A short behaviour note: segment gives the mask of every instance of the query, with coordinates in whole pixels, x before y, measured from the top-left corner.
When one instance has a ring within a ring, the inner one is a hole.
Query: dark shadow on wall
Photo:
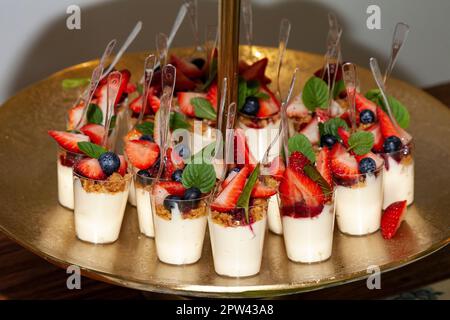
[[[144,24],[142,31],[128,51],[142,51],[154,48],[154,39],[157,32],[169,32],[182,0],[115,0],[107,3],[82,8],[82,30],[71,31],[66,28],[66,14],[51,21],[38,37],[34,39],[30,49],[24,56],[19,68],[11,78],[7,91],[7,95],[12,95],[23,87],[66,67],[85,61],[97,58],[102,54],[104,46],[113,38],[117,38],[120,46],[136,22],[141,19]],[[279,24],[282,18],[288,18],[292,24],[291,37],[288,48],[320,53],[325,51],[325,40],[328,28],[327,13],[331,10],[321,4],[309,1],[275,1],[269,6],[254,4],[254,44],[277,46],[279,29]],[[381,48],[380,52],[372,52],[362,44],[354,42],[344,32],[343,45],[344,59],[353,61],[367,67],[369,56],[383,57],[389,48]],[[202,38],[206,25],[217,25],[217,1],[199,1],[200,28]],[[187,46],[192,44],[193,39],[189,23],[186,19],[174,42],[174,46]],[[396,69],[396,75],[404,79],[408,78],[407,70]],[[340,19],[345,31],[351,33],[344,20]]]

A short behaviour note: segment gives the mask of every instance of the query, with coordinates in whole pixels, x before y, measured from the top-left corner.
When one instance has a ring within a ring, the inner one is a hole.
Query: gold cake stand
[[[383,272],[395,269],[431,254],[448,243],[450,238],[450,138],[450,110],[431,96],[404,82],[393,80],[390,84],[391,92],[409,107],[412,120],[410,131],[416,138],[416,202],[408,210],[406,219],[395,238],[389,241],[383,240],[379,232],[365,237],[350,237],[335,231],[332,258],[323,263],[307,265],[290,262],[286,256],[282,237],[271,234],[267,234],[261,271],[257,276],[240,279],[224,278],[214,273],[210,244],[207,235],[201,260],[193,265],[177,267],[158,262],[154,241],[139,233],[136,209],[128,205],[119,240],[111,245],[91,245],[77,240],[74,230],[73,213],[57,204],[57,189],[55,155],[55,144],[46,134],[47,129],[64,129],[65,113],[78,94],[78,90],[61,90],[61,79],[89,76],[97,61],[90,61],[61,71],[25,89],[6,102],[0,109],[0,231],[30,251],[59,266],[78,265],[86,276],[122,286],[146,291],[202,297],[268,297],[308,291],[342,284],[369,276],[367,266],[378,265]],[[296,51],[287,51],[282,82],[286,90],[293,67],[300,66],[301,74],[297,92],[301,89],[305,81],[323,62],[322,56]],[[140,78],[145,53],[127,54],[117,68],[128,67],[132,72],[134,81]],[[277,48],[254,47],[254,54],[269,57],[270,61],[276,61]],[[375,87],[368,70],[360,69],[362,90]],[[192,53],[192,48],[173,49],[175,54],[184,55]],[[267,72],[273,77],[274,69],[270,65]]]

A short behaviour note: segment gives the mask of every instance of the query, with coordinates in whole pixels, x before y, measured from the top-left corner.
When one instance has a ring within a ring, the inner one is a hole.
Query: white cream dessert
[[[285,245],[289,259],[295,262],[308,263],[318,262],[327,260],[331,256],[332,250],[334,223],[334,204],[329,204],[324,206],[322,211],[316,216],[312,217],[304,217],[282,216]]]
[[[409,160],[397,162],[398,161],[388,155],[387,162],[383,175],[384,183],[384,194],[383,209],[387,208],[391,204],[398,201],[406,200],[408,205],[412,204],[414,200],[414,161],[411,156]]]
[[[73,179],[73,168],[68,166],[62,165],[60,159],[57,162],[57,168],[58,190],[58,200],[61,205],[69,209],[74,210],[74,202]]]
[[[259,273],[261,265],[267,218],[264,216],[258,221],[250,225],[238,226],[226,226],[216,222],[214,216],[210,216],[208,220],[209,222],[210,237],[214,261],[214,267],[216,272],[220,275],[232,277],[245,277],[254,275]]]
[[[134,177],[134,186],[137,212],[140,232],[144,234],[145,236],[153,238],[154,236],[153,213],[151,201],[151,190],[153,179],[136,174]]]
[[[128,197],[128,201],[130,204],[131,205],[135,207],[137,206],[136,191],[134,184],[131,184],[130,187],[130,189]]]
[[[278,195],[274,195],[269,198],[268,203],[268,226],[270,231],[278,235],[282,235],[283,233],[283,227],[280,212],[280,207]]]

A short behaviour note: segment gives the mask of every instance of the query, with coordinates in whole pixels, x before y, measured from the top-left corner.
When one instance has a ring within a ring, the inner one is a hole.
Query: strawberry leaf
[[[78,142],[77,144],[79,149],[85,154],[90,157],[93,158],[97,159],[104,153],[108,151],[105,148],[90,142]]]
[[[87,119],[87,122],[93,124],[99,124],[101,125],[103,121],[103,113],[99,106],[95,104],[90,104],[86,115]]]
[[[154,124],[150,122],[144,122],[142,123],[137,125],[136,128],[138,131],[144,135],[148,135],[153,136],[154,130]]]
[[[363,131],[359,131],[354,133],[350,136],[350,137],[348,141],[349,145],[349,150],[352,150],[355,154],[360,155],[364,155],[370,152],[373,147],[374,143],[374,137],[372,133],[370,132]]]
[[[212,105],[210,101],[204,98],[201,97],[191,98],[190,102],[194,107],[194,112],[196,117],[204,119],[212,120],[216,120],[217,116],[216,112]]]
[[[194,187],[198,188],[202,193],[209,193],[213,188],[215,184],[216,180],[216,176],[213,164],[202,163],[202,164],[193,163],[189,163],[185,168],[182,175],[182,183],[185,188],[189,188]]]
[[[237,202],[237,207],[246,209],[245,210],[246,221],[248,225],[250,223],[249,218],[249,203],[251,194],[260,174],[260,165],[258,162],[258,164],[253,171],[248,179],[244,188]]]
[[[170,129],[173,131],[177,129],[188,129],[190,128],[190,124],[187,122],[186,117],[182,114],[178,112],[171,112],[170,117]]]
[[[301,134],[296,134],[295,136],[291,137],[288,141],[288,150],[290,154],[297,151],[301,153],[305,156],[313,163],[315,162],[315,153],[312,145],[308,138],[305,135]]]
[[[328,101],[329,95],[327,83],[318,77],[312,76],[306,83],[304,87],[302,95],[302,99],[304,104],[310,111],[314,111],[317,107],[325,109],[328,107]]]
[[[332,118],[324,123],[323,126],[323,134],[321,132],[321,135],[327,134],[333,135],[334,136],[339,139],[340,139],[339,135],[338,134],[338,128],[342,127],[347,130],[348,129],[348,125],[347,124],[343,119],[339,118]]]

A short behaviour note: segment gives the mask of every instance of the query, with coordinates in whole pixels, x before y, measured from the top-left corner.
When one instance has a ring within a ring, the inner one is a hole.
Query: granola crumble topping
[[[201,200],[197,208],[189,210],[185,212],[181,212],[183,219],[196,219],[207,215],[207,206],[205,201]],[[157,205],[156,208],[156,214],[162,219],[170,221],[172,217],[172,213],[163,206],[165,205]]]
[[[221,212],[215,210],[211,210],[211,218],[214,223],[221,225],[225,227],[233,227],[248,226],[245,220],[245,214],[243,209],[240,209],[239,211],[227,213]],[[267,199],[254,199],[253,205],[249,209],[249,216],[250,224],[256,223],[261,220],[266,216],[267,212]]]
[[[126,191],[127,185],[131,178],[131,174],[128,174],[123,177],[119,173],[114,173],[106,180],[102,181],[98,181],[80,178],[82,186],[85,191],[89,193],[108,193],[113,194]]]

